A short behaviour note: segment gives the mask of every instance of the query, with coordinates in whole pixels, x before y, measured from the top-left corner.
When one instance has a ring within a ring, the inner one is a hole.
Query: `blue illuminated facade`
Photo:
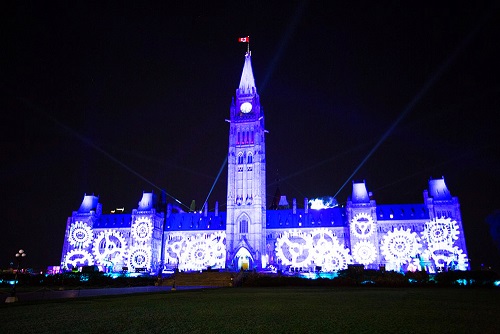
[[[364,182],[353,182],[351,194],[345,207],[311,209],[306,198],[301,209],[293,198],[291,208],[283,195],[276,209],[266,209],[266,170],[264,114],[253,76],[250,52],[245,55],[244,66],[239,86],[230,106],[227,193],[226,212],[218,211],[218,203],[210,213],[205,204],[203,212],[183,212],[178,207],[158,201],[154,193],[143,193],[137,207],[130,214],[122,213],[104,214],[98,196],[85,195],[80,208],[68,217],[60,267],[68,269],[94,265],[107,272],[158,272],[166,270],[198,271],[204,269],[251,270],[316,271],[332,272],[347,268],[348,264],[360,264],[366,268],[402,271],[424,270],[431,272],[446,270],[468,270],[469,266],[458,198],[450,194],[443,178],[431,179],[423,193],[423,202],[414,204],[377,204]]]

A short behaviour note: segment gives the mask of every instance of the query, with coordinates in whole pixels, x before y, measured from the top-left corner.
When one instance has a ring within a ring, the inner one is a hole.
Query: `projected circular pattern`
[[[77,248],[85,248],[89,246],[92,241],[92,228],[82,221],[78,221],[71,224],[70,229],[68,236],[68,240],[71,245]]]
[[[315,230],[312,234],[312,251],[314,263],[317,266],[321,266],[323,271],[336,271],[346,269],[348,264],[352,263],[352,258],[349,253],[349,250],[344,248],[339,242],[337,237],[330,231],[325,229],[318,230]]]
[[[174,264],[181,270],[200,270],[205,269],[209,266],[213,268],[224,268],[226,259],[225,234],[224,231],[208,234],[200,234],[188,236],[181,233],[176,233],[171,235],[166,243],[167,245],[165,255],[167,263]]]
[[[275,247],[276,258],[280,261],[282,265],[288,265],[292,267],[301,267],[306,268],[314,266],[321,266],[323,271],[335,271],[347,268],[347,265],[353,261],[348,249],[341,245],[337,237],[333,235],[332,231],[325,229],[313,229],[310,233],[298,231],[283,232],[281,236],[277,238]]]
[[[150,240],[152,236],[153,226],[153,225],[150,219],[146,217],[141,217],[136,220],[132,227],[132,231],[131,231],[133,239],[136,241],[144,242]]]
[[[282,264],[289,265],[296,267],[308,267],[312,261],[312,257],[310,251],[312,248],[312,240],[311,235],[303,232],[295,231],[284,232],[282,236],[276,240],[276,257],[281,260]]]
[[[212,257],[212,253],[208,241],[201,239],[196,240],[196,241],[189,243],[186,249],[186,257],[185,262],[189,264],[194,269],[202,269],[206,268],[207,264],[207,260],[208,260]]]
[[[94,264],[94,260],[92,256],[89,252],[86,251],[81,249],[74,249],[66,254],[64,261],[63,266],[69,269],[72,269],[78,267],[85,266],[89,266]]]
[[[178,267],[183,270],[200,270],[208,268],[206,267],[222,268],[225,264],[225,232],[219,232],[211,234],[198,234],[187,239],[185,249],[182,253],[181,262]]]
[[[137,247],[133,248],[130,252],[129,261],[129,266],[135,269],[139,268],[150,269],[151,265],[151,252],[148,250],[143,248]]]
[[[377,255],[377,251],[375,246],[371,242],[363,240],[355,244],[352,250],[352,254],[355,261],[361,264],[366,265],[373,263],[376,259]]]
[[[208,237],[211,241],[211,248],[214,252],[213,255],[217,260],[223,268],[225,266],[226,250],[225,241],[225,236],[226,236],[225,232],[218,232],[210,235]]]
[[[467,255],[462,252],[464,251],[457,246],[446,245],[444,244],[439,244],[439,246],[435,248],[431,247],[429,248],[427,256],[434,261],[435,266],[439,269],[449,268],[454,266],[458,270],[468,270],[468,262]]]
[[[429,245],[442,243],[450,245],[454,243],[454,241],[458,239],[459,232],[458,225],[456,221],[449,218],[439,218],[425,223],[425,228],[422,233],[422,237],[429,243]]]
[[[355,215],[352,220],[350,226],[350,230],[351,234],[361,239],[365,239],[369,237],[375,233],[376,229],[376,225],[370,215],[366,213],[360,213]]]
[[[173,263],[177,264],[177,263],[181,256],[181,254],[185,248],[187,243],[187,239],[183,233],[174,233],[170,235],[169,234],[169,238],[166,242],[166,250],[165,254],[167,263]]]
[[[122,233],[118,231],[113,231],[109,230],[100,232],[98,236],[94,240],[93,248],[93,252],[96,262],[100,264],[109,264],[109,262],[114,264],[123,262],[125,258],[127,246],[126,241]]]
[[[404,230],[401,228],[388,233],[383,239],[381,249],[382,253],[387,261],[393,262],[398,264],[407,263],[420,251],[421,245],[418,241],[419,239],[415,232],[413,232],[409,229]]]

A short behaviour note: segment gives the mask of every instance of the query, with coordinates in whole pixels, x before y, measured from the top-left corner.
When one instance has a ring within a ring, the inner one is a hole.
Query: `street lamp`
[[[18,299],[16,295],[16,287],[18,276],[19,271],[20,269],[20,265],[23,258],[27,256],[23,249],[20,249],[15,255],[15,256],[17,260],[17,268],[15,276],[14,281],[13,287],[11,292],[11,296],[6,299],[5,303],[10,303],[18,301]]]

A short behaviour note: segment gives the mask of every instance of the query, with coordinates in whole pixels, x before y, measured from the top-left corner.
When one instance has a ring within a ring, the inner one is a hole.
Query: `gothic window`
[[[244,158],[242,153],[241,152],[238,156],[238,164],[243,164],[244,162]]]
[[[238,131],[237,140],[237,144],[240,144],[241,140],[240,139],[240,133],[241,135],[240,131]]]
[[[239,232],[242,233],[248,233],[248,221],[246,220],[241,220],[240,223]]]
[[[253,158],[252,154],[249,154],[247,158],[247,164],[249,164],[253,163]]]

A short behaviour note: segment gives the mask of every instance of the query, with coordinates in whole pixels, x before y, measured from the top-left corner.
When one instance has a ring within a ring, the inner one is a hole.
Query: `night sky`
[[[336,196],[339,203],[344,205],[352,189],[351,180],[364,180],[378,204],[420,203],[429,178],[444,176],[450,192],[460,200],[469,258],[474,269],[482,263],[500,268],[499,255],[485,218],[500,209],[500,152],[498,139],[500,103],[500,6],[494,1],[463,3],[414,2],[410,5],[397,2],[284,2],[280,5],[248,1],[207,2],[200,6],[143,5],[96,6],[84,3],[38,4],[22,1],[3,9],[1,92],[1,163],[0,186],[1,202],[0,268],[8,267],[18,249],[27,251],[26,266],[39,267],[59,265],[67,217],[78,209],[85,193],[99,195],[105,213],[122,206],[130,214],[141,198],[142,192],[163,189],[187,206],[195,199],[199,209],[212,187],[227,154],[230,104],[240,80],[247,44],[237,42],[238,37],[250,36],[254,76],[266,118],[267,180],[268,204],[278,184],[282,193],[302,206],[304,197]],[[217,200],[225,211],[227,169],[225,165],[208,201],[211,211]]]

